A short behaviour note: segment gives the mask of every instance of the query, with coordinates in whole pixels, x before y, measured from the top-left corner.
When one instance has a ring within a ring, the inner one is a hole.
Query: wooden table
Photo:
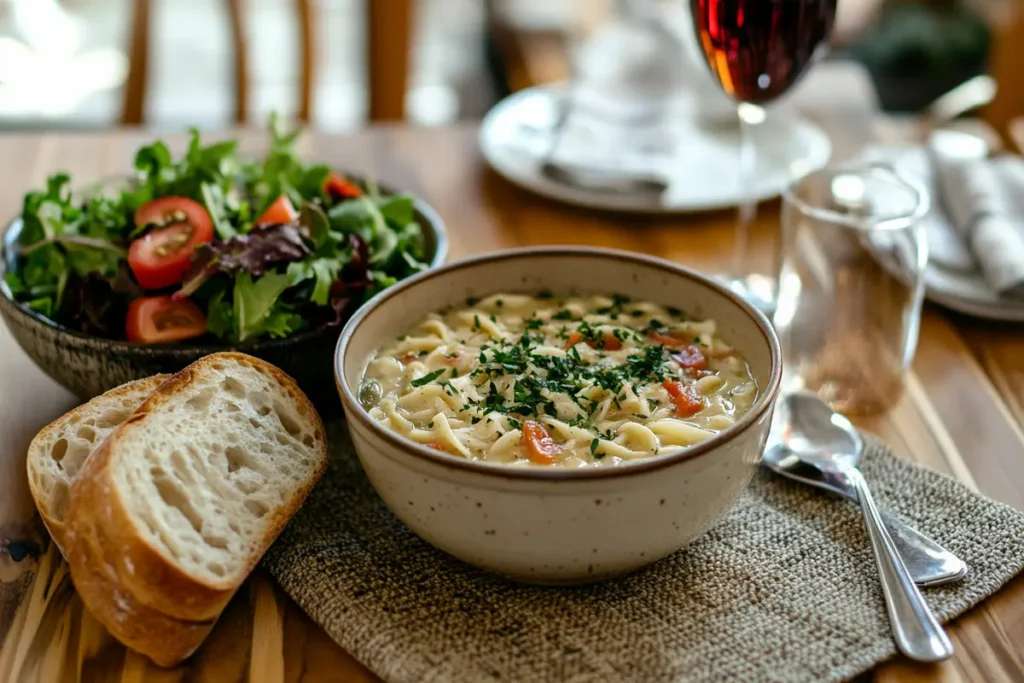
[[[731,212],[666,218],[605,215],[561,206],[518,190],[487,170],[477,152],[474,125],[437,129],[377,127],[348,137],[309,135],[304,140],[305,151],[344,167],[362,169],[389,183],[422,194],[449,223],[452,258],[506,247],[557,243],[592,244],[646,252],[710,271],[727,264],[731,248]],[[40,561],[36,577],[10,627],[0,608],[0,639],[7,635],[0,653],[0,681],[154,680],[265,681],[361,681],[375,678],[337,646],[262,574],[249,579],[204,647],[185,666],[163,671],[118,645],[84,610],[70,585],[65,566],[52,549]],[[889,414],[862,422],[881,436],[901,455],[958,478],[986,495],[1024,510],[1024,328],[981,323],[928,307],[924,315],[920,345],[904,398]],[[871,674],[876,680],[1024,681],[1024,577],[1020,577],[949,628],[958,653],[953,660],[937,666],[920,666],[897,658]],[[62,168],[85,180],[123,172],[144,135],[138,131],[97,135],[81,134],[0,137],[0,216],[16,213],[23,190],[40,184],[47,173]],[[868,117],[831,112],[821,121],[833,137],[837,157],[850,154],[872,137],[906,136],[905,127],[879,126]],[[777,203],[762,207],[752,246],[766,268],[779,217]],[[246,144],[258,145],[263,136],[253,134]],[[3,458],[23,458],[23,453],[2,453]]]

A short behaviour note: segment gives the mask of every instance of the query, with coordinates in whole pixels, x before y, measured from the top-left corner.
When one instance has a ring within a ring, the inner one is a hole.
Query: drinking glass
[[[920,220],[930,206],[927,192],[917,181],[884,164],[866,163],[828,167],[797,180],[784,193],[778,302],[773,319],[783,348],[784,391],[805,390],[815,392],[836,410],[846,414],[869,414],[887,409],[902,396],[903,376],[912,360],[916,347],[924,293],[927,244]]]
[[[713,75],[726,94],[736,101],[740,127],[740,144],[739,177],[740,187],[751,188],[755,185],[756,153],[753,129],[767,118],[763,106],[783,95],[799,80],[819,53],[833,25],[838,0],[690,0],[693,22],[701,51]],[[774,302],[773,286],[762,279],[748,274],[746,265],[750,225],[756,216],[757,201],[751,193],[740,203],[732,272],[724,278],[732,288],[762,310],[770,311]]]

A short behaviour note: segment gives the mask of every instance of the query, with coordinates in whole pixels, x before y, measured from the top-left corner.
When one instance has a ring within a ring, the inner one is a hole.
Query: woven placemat
[[[645,681],[838,681],[861,674],[895,653],[876,573],[858,511],[852,504],[766,474],[759,474],[725,521],[684,550],[626,578],[582,588],[535,588],[516,584],[461,563],[423,542],[393,517],[374,492],[356,460],[343,423],[331,424],[332,461],[328,472],[265,559],[265,565],[289,595],[345,649],[386,681]],[[958,482],[901,460],[873,443],[862,467],[880,503],[953,551],[971,566],[965,582],[924,591],[931,608],[946,622],[994,592],[1024,567],[1024,513],[974,494]]]

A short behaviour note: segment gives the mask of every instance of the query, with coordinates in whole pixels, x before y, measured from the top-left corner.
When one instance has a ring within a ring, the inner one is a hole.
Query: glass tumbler
[[[929,210],[929,194],[919,182],[885,163],[864,163],[831,166],[798,179],[787,189],[783,199],[779,292],[774,322],[782,344],[784,364],[784,390],[807,390],[817,394],[837,411],[847,414],[869,414],[889,409],[903,394],[903,378],[916,349],[924,290],[927,245],[920,220]]]

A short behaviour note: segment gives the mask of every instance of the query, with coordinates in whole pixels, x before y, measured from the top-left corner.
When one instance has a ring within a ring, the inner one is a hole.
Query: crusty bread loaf
[[[186,635],[167,651],[158,627],[141,634],[137,621],[180,620],[193,634],[208,629],[326,468],[326,439],[319,415],[291,378],[263,361],[239,353],[219,353],[196,362],[161,385],[131,417],[116,429],[86,462],[71,488],[65,524],[72,578],[85,604],[117,638],[162,664],[170,664],[186,655],[193,640]],[[117,594],[126,599],[124,606],[111,597]]]
[[[159,375],[131,382],[106,392],[59,418],[39,432],[29,446],[26,463],[30,490],[41,517],[58,547],[64,552],[64,519],[70,488],[85,460],[106,438],[112,431],[129,417],[170,375]]]

